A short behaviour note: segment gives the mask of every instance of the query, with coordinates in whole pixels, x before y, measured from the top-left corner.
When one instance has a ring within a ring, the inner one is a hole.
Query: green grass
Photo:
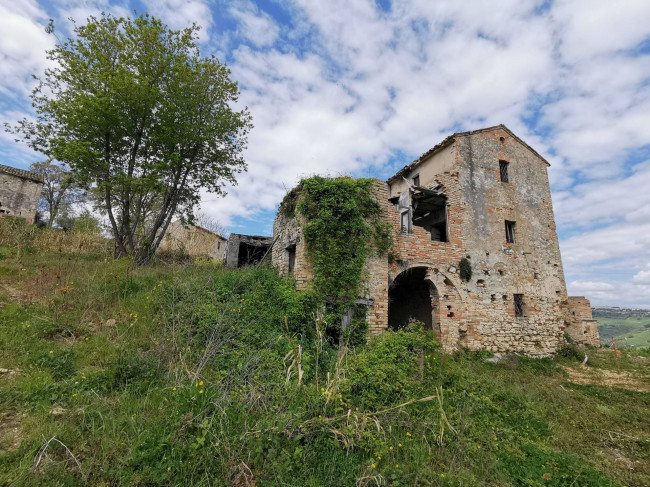
[[[650,346],[650,317],[629,317],[625,318],[619,317],[596,317],[601,343],[607,344],[611,344],[612,336],[616,340],[617,346],[644,347]]]
[[[0,250],[0,282],[5,290],[0,301],[0,368],[20,370],[15,375],[0,375],[0,485],[226,485],[341,486],[345,485],[524,486],[650,486],[650,393],[571,383],[561,366],[579,367],[579,353],[567,353],[559,360],[512,357],[495,364],[484,362],[489,353],[442,354],[433,335],[416,328],[352,345],[340,360],[328,322],[316,320],[317,303],[312,293],[296,293],[292,281],[278,277],[272,269],[228,270],[210,265],[133,267],[129,261],[59,253],[20,253]],[[618,360],[609,350],[588,350],[591,368],[628,374],[643,382],[650,380],[650,360],[636,356],[642,352],[623,350]]]

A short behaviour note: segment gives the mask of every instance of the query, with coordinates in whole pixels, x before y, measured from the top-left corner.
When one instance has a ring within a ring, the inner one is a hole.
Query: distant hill
[[[601,343],[610,344],[613,336],[618,346],[641,347],[646,346],[650,346],[650,310],[644,309],[634,309],[614,307],[592,307],[593,318],[597,320]]]

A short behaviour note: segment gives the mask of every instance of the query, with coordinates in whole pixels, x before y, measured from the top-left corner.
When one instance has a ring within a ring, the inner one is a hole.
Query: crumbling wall
[[[404,279],[395,279],[403,272],[417,272],[430,288],[432,324],[445,349],[450,351],[463,347],[475,350],[490,350],[497,353],[516,352],[539,357],[551,355],[563,345],[568,300],[553,212],[546,162],[533,150],[503,127],[453,135],[385,183],[377,180],[372,187],[372,194],[380,206],[381,218],[392,226],[393,247],[386,256],[368,255],[364,270],[363,302],[368,306],[367,315],[371,335],[388,330],[391,305],[391,291]],[[273,264],[284,274],[288,273],[289,256],[285,249],[295,245],[295,275],[300,289],[306,287],[313,279],[313,271],[301,240],[300,226],[295,218],[279,214],[274,223],[274,236],[282,242],[273,249]],[[431,196],[431,218],[440,216],[440,200],[446,205],[446,227],[440,239],[434,224],[417,226],[413,220],[416,209],[425,219],[428,206],[415,209],[412,202],[418,193]],[[468,282],[461,279],[459,269],[462,258],[470,260],[473,275]],[[410,224],[404,225],[405,215],[410,216]],[[394,291],[392,297],[405,295]]]
[[[41,192],[43,184],[42,177],[29,171],[25,171],[7,166],[0,165],[0,215],[8,215],[25,218],[28,222],[33,223],[37,209],[38,202]]]
[[[578,343],[600,347],[600,342],[596,319],[593,319],[590,301],[584,297],[580,297],[570,296],[566,306],[568,314],[567,319],[567,325],[565,331],[572,340]]]
[[[306,245],[302,235],[302,226],[295,215],[291,216],[278,212],[273,224],[273,237],[275,241],[271,253],[272,264],[278,271],[283,276],[293,275],[295,280],[297,289],[304,290],[312,283],[314,274],[313,271],[313,265],[307,253]],[[293,269],[290,268],[290,261],[292,257],[293,252]]]

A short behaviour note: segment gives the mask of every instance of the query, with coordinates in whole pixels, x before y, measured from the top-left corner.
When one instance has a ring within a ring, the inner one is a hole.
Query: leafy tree
[[[86,25],[75,27],[75,36],[47,53],[56,66],[47,70],[32,95],[32,103],[37,114],[36,122],[24,120],[10,130],[19,135],[33,148],[68,164],[82,184],[92,186],[100,206],[108,217],[119,255],[133,254],[137,263],[146,263],[156,251],[174,214],[192,222],[193,212],[200,199],[200,188],[223,196],[225,183],[236,184],[235,174],[247,169],[242,154],[248,132],[252,126],[248,109],[235,110],[231,107],[238,101],[238,85],[229,79],[230,71],[213,56],[201,57],[196,43],[197,25],[176,32],[147,14],[129,20],[104,14],[100,18],[90,17]]]
[[[83,191],[79,186],[75,185],[72,175],[64,166],[56,164],[50,159],[45,161],[32,163],[29,169],[34,172],[41,174],[44,178],[44,184],[38,206],[39,212],[47,214],[47,219],[44,226],[51,227],[60,212],[67,212],[73,204],[79,201],[83,195]]]

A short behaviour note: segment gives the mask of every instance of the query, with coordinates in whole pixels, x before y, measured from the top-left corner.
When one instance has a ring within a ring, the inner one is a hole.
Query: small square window
[[[509,181],[509,162],[501,160],[499,161],[500,177],[500,181],[504,183],[508,183]]]
[[[507,221],[506,219],[505,224],[506,242],[509,243],[515,243],[515,222],[513,221]]]
[[[419,187],[420,185],[420,177],[421,176],[417,175],[413,177],[413,185]]]
[[[514,299],[515,317],[524,317],[524,295],[522,294],[514,294]]]

